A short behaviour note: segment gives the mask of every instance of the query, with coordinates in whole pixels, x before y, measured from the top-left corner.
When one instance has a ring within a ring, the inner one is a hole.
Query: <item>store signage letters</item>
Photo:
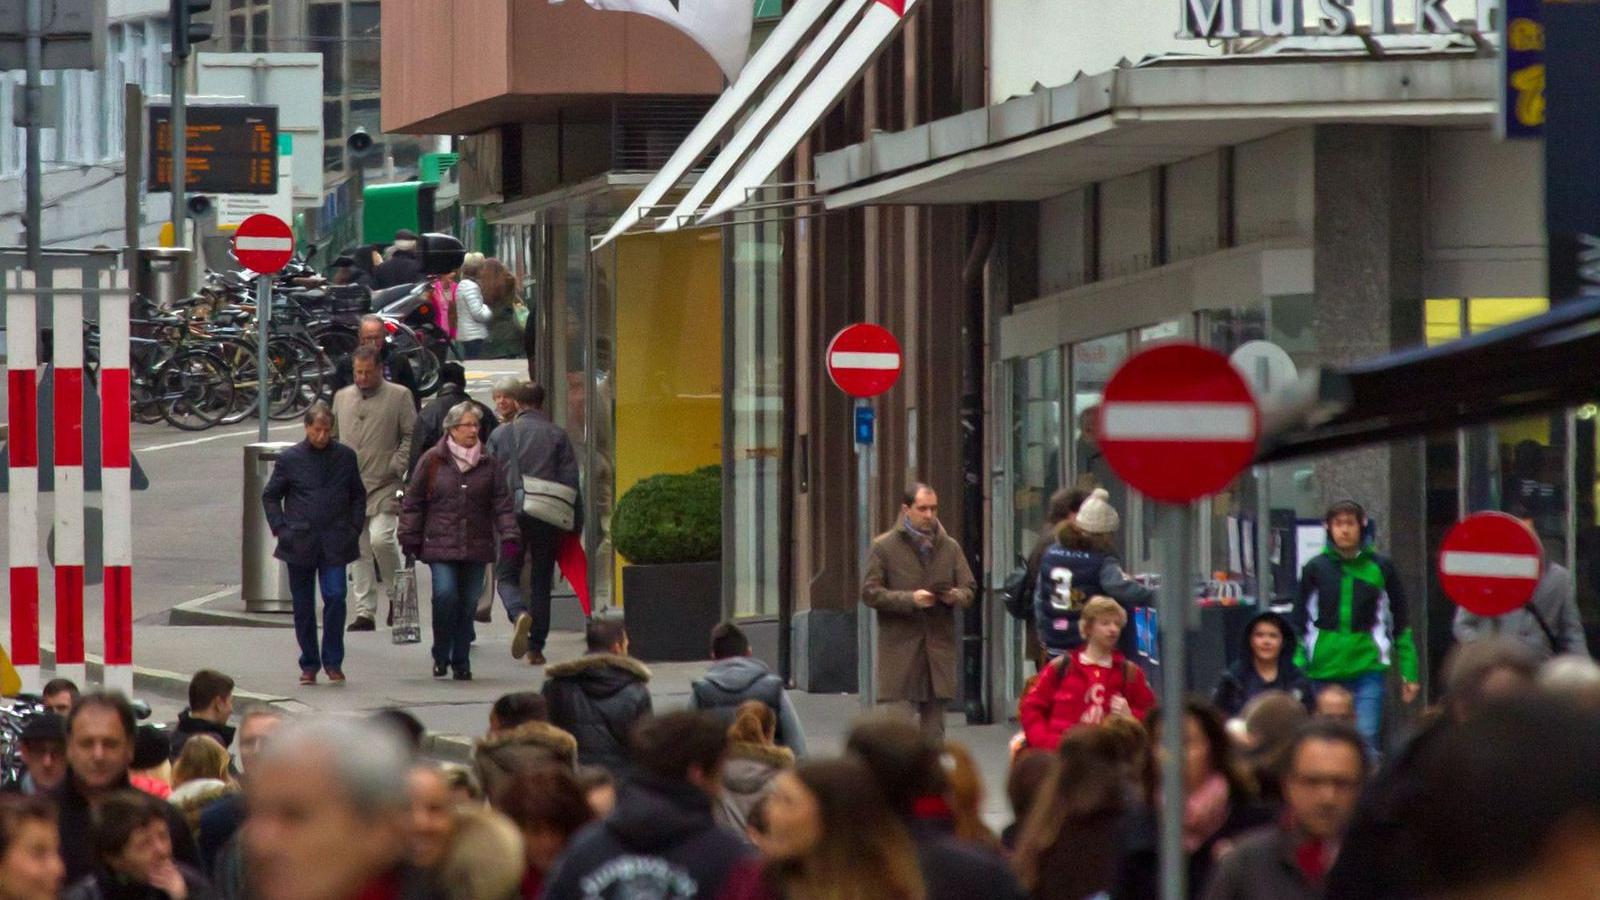
[[[1456,6],[1474,5],[1474,23],[1459,22],[1446,7],[1446,0],[1408,0],[1414,5],[1412,23],[1398,24],[1395,17],[1395,0],[1251,0],[1259,9],[1253,29],[1244,15],[1244,0],[1180,0],[1181,22],[1177,37],[1206,39],[1317,34],[1337,36],[1356,34],[1358,10],[1370,12],[1370,34],[1374,36],[1389,34],[1448,34],[1490,30],[1491,18],[1500,5],[1499,0],[1455,0]]]

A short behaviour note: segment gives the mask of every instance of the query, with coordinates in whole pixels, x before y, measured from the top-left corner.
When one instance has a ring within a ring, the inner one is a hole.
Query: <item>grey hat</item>
[[[1078,529],[1088,534],[1112,534],[1120,527],[1120,518],[1118,512],[1110,505],[1108,492],[1102,488],[1096,488],[1080,507],[1073,520]]]

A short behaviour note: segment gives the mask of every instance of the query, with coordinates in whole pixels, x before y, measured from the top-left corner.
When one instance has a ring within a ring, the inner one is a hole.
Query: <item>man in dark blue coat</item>
[[[330,681],[343,682],[346,580],[345,567],[359,556],[359,537],[364,525],[367,496],[354,450],[332,439],[333,413],[324,403],[314,403],[304,415],[306,439],[281,453],[262,495],[267,521],[278,542],[275,556],[288,564],[296,634],[300,649],[301,685],[315,684],[318,669],[325,669]],[[319,651],[316,616],[316,589],[320,583],[324,604],[324,631]]]

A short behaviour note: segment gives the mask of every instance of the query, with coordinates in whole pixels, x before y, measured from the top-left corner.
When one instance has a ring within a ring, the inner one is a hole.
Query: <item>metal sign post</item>
[[[873,538],[870,517],[871,499],[870,482],[874,459],[874,411],[867,398],[857,398],[854,409],[854,437],[857,460],[857,515],[860,581],[865,581]],[[869,711],[877,705],[876,671],[877,620],[874,610],[858,600],[857,636],[858,640],[858,694],[862,710]]]
[[[1186,899],[1187,859],[1183,849],[1183,825],[1186,799],[1184,789],[1184,752],[1186,677],[1186,637],[1192,601],[1190,507],[1163,503],[1158,507],[1158,530],[1163,545],[1162,582],[1158,595],[1160,653],[1161,651],[1162,745],[1165,754],[1160,773],[1162,803],[1159,848],[1162,900]]]
[[[269,327],[271,311],[272,279],[270,275],[262,274],[257,278],[257,310],[258,356],[257,374],[258,388],[258,441],[264,443],[268,441],[269,417],[269,376],[270,360],[268,354]]]

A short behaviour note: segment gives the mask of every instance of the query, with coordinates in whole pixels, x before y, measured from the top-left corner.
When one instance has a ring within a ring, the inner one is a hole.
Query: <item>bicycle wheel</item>
[[[324,358],[316,347],[292,337],[270,339],[269,352],[272,380],[269,417],[275,420],[288,420],[299,416],[314,402],[321,398],[325,373]]]
[[[217,338],[207,347],[221,358],[231,372],[234,394],[232,406],[222,417],[222,424],[236,424],[256,413],[258,406],[257,399],[260,383],[255,346],[242,338]]]
[[[203,350],[183,350],[151,374],[157,401],[166,419],[177,428],[189,431],[205,430],[221,422],[235,404],[234,379],[223,360]]]

